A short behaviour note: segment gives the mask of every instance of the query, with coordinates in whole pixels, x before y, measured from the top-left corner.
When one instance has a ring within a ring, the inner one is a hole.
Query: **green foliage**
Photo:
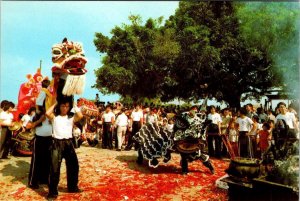
[[[143,24],[141,17],[137,15],[129,16],[131,23],[116,27],[111,31],[112,37],[110,38],[100,33],[96,33],[94,42],[98,52],[106,54],[103,60],[103,66],[95,71],[97,78],[95,86],[103,93],[118,93],[128,102],[136,102],[147,103],[155,100],[168,101],[177,98],[187,101],[196,101],[206,96],[227,102],[231,107],[240,107],[241,98],[258,98],[271,88],[277,86],[284,86],[292,92],[291,85],[299,91],[299,47],[299,32],[296,24],[299,20],[299,11],[294,9],[295,4],[287,3],[263,3],[257,2],[253,3],[231,2],[196,2],[181,1],[175,13],[163,25],[163,18],[154,19],[150,18]],[[286,80],[291,81],[285,86]]]
[[[176,96],[185,100],[197,100],[207,95],[215,98],[220,101],[224,100],[233,107],[239,107],[241,95],[247,92],[248,96],[258,97],[264,91],[269,88],[274,77],[272,72],[261,70],[270,66],[270,62],[263,49],[248,45],[245,41],[239,34],[238,20],[236,14],[236,8],[232,2],[180,2],[179,7],[174,16],[171,16],[166,26],[176,30],[176,39],[181,46],[181,53],[172,69],[171,74],[174,74],[173,80],[176,90]],[[205,88],[201,87],[204,83],[208,85]],[[161,97],[164,98],[170,98],[173,96]]]
[[[259,47],[265,51],[272,62],[272,69],[275,75],[274,86],[282,86],[284,90],[297,97],[298,97],[299,87],[299,2],[264,3],[254,2],[240,5],[239,9],[237,14],[240,20],[241,34],[248,44],[253,47]]]
[[[168,80],[169,68],[174,62],[180,52],[180,47],[174,39],[174,30],[170,29],[166,29],[161,25],[163,18],[161,17],[157,19],[148,19],[144,26],[140,17],[132,15],[128,17],[131,21],[130,25],[125,24],[121,27],[117,26],[111,31],[112,35],[111,39],[97,32],[94,42],[99,52],[106,53],[106,55],[103,60],[103,66],[95,71],[97,78],[96,84],[93,86],[104,93],[117,93],[124,97],[129,96],[136,102],[140,101],[144,98],[155,98],[160,96],[162,85]]]

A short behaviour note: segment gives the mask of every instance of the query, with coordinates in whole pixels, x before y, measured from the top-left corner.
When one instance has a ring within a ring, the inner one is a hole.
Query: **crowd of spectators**
[[[125,150],[131,150],[133,146],[132,136],[136,133],[143,124],[152,123],[162,127],[172,133],[174,125],[174,117],[179,114],[193,110],[197,116],[206,115],[208,122],[206,129],[206,133],[207,151],[211,157],[220,158],[229,157],[228,150],[221,137],[223,135],[228,139],[236,156],[255,158],[261,158],[264,153],[271,145],[274,141],[272,134],[274,126],[278,119],[284,119],[288,125],[295,138],[299,139],[299,122],[298,115],[295,110],[281,102],[274,111],[270,109],[266,110],[261,107],[256,108],[251,104],[245,104],[239,111],[229,108],[225,108],[221,109],[212,105],[205,107],[195,105],[190,107],[170,106],[159,106],[159,107],[144,105],[123,105],[118,102],[114,104],[101,105],[98,107],[99,111],[98,116],[86,116],[84,123],[80,126],[82,134],[79,139],[82,143],[85,139],[91,146],[97,146],[101,148],[120,151]]]
[[[282,101],[274,111],[270,109],[266,110],[262,107],[254,108],[252,104],[247,104],[237,111],[230,108],[225,108],[221,109],[212,105],[205,107],[195,105],[185,107],[173,105],[169,106],[141,105],[123,105],[119,102],[112,104],[98,104],[98,115],[94,116],[86,115],[80,122],[76,122],[73,129],[73,141],[76,148],[80,147],[82,143],[86,143],[90,146],[98,147],[104,149],[109,149],[118,151],[135,149],[132,137],[144,124],[149,123],[155,124],[171,132],[173,131],[174,123],[174,117],[179,114],[192,110],[198,116],[206,115],[209,124],[206,128],[206,138],[208,154],[212,157],[220,158],[229,157],[228,150],[221,137],[223,135],[228,139],[235,154],[242,157],[261,158],[263,154],[272,143],[274,139],[272,133],[274,126],[278,119],[284,119],[289,127],[295,138],[299,139],[299,121],[297,112],[292,108],[286,106]],[[0,121],[1,128],[0,143],[0,158],[7,158],[11,150],[11,139],[12,133],[7,128],[14,125],[12,112],[15,106],[12,102],[5,100],[1,102]],[[22,124],[24,130],[31,129],[27,125],[33,120],[35,113],[34,107],[30,109],[24,117],[20,116],[18,121]]]

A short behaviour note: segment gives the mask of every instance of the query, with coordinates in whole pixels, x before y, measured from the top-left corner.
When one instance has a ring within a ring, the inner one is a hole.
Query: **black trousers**
[[[254,156],[252,156],[252,152],[251,139],[248,137],[250,136],[245,135],[249,132],[241,131],[239,133],[239,139],[238,144],[240,157],[250,158]]]
[[[62,159],[64,158],[66,163],[67,179],[67,185],[69,192],[78,188],[78,181],[79,167],[78,160],[72,141],[72,139],[63,139],[65,140],[52,139],[52,143],[50,151],[51,155],[50,175],[49,184],[49,194],[58,195],[58,185],[60,177],[60,171]]]
[[[133,120],[132,131],[128,137],[128,143],[126,149],[131,149],[133,145],[134,142],[133,139],[132,139],[135,134],[141,129],[141,125],[140,121],[134,121]],[[139,149],[137,148],[139,147],[137,143],[135,145],[135,149]]]
[[[204,165],[208,167],[208,163],[210,163],[209,156],[205,154],[204,154],[201,152],[200,154],[195,152],[196,153],[180,153],[181,159],[181,165],[182,171],[183,173],[187,173],[188,171],[188,162],[190,162],[196,160],[200,160]]]
[[[50,152],[50,147],[52,143],[52,138],[51,136],[45,137],[36,135],[36,136],[33,142],[33,151],[31,160],[29,176],[28,181],[28,185],[32,185],[32,186],[40,184],[48,184],[50,168],[51,157]]]
[[[210,156],[219,157],[217,158],[221,157],[221,150],[222,140],[221,136],[220,136],[216,134],[208,134],[207,138],[208,148],[208,152]],[[214,143],[215,146],[213,146],[213,141]]]
[[[0,139],[0,158],[6,158],[8,156],[11,146],[11,141],[12,133],[8,128],[7,126],[2,126],[1,130]]]
[[[108,148],[106,147],[112,148],[112,135],[111,124],[110,122],[108,123],[104,123],[103,126],[103,131],[102,144],[102,148]]]

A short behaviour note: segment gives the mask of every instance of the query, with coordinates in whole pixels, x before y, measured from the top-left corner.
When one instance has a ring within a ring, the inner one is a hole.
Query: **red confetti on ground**
[[[159,167],[155,169],[148,167],[146,160],[142,166],[136,164],[136,152],[132,151],[128,152],[118,152],[110,150],[103,150],[98,148],[82,147],[77,150],[80,165],[79,182],[79,187],[84,191],[81,193],[67,193],[65,170],[62,170],[59,186],[59,195],[57,200],[85,200],[94,201],[129,200],[137,201],[142,200],[153,201],[162,200],[166,201],[171,200],[177,200],[192,201],[197,200],[206,201],[224,201],[228,199],[226,190],[218,189],[215,185],[216,180],[225,174],[224,170],[228,167],[228,162],[220,160],[212,160],[215,170],[215,174],[211,175],[210,171],[199,161],[195,161],[189,164],[189,175],[181,176],[180,157],[177,153],[172,155],[172,160],[168,164],[161,163]],[[4,182],[0,179],[0,183],[3,188],[0,188],[0,201],[4,192],[3,189],[10,189],[8,199],[6,200],[44,200],[48,190],[46,185],[35,191],[26,187],[27,182],[27,178],[22,175],[18,174],[20,182],[16,177],[13,181],[17,182],[18,189],[14,191],[10,182]],[[28,172],[30,158],[25,158],[28,162],[24,171],[24,173]],[[0,169],[0,177],[3,171]],[[0,162],[1,169],[3,165]]]

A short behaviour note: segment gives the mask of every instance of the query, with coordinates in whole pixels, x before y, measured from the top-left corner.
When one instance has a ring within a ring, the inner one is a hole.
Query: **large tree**
[[[282,11],[274,15],[270,13],[270,8],[265,4],[251,10],[251,4],[227,2],[190,2],[184,1],[179,3],[179,7],[174,15],[170,16],[165,25],[162,25],[162,18],[154,20],[149,18],[143,25],[139,16],[130,16],[131,25],[116,26],[112,31],[111,39],[98,32],[94,41],[98,51],[106,54],[103,60],[103,66],[96,71],[97,81],[96,86],[102,93],[117,93],[124,97],[132,97],[135,101],[141,98],[160,98],[164,101],[171,100],[178,98],[186,100],[198,100],[204,96],[209,95],[220,101],[225,101],[232,107],[240,107],[241,98],[253,97],[258,98],[272,87],[285,85],[282,78],[289,72],[289,79],[294,80],[293,85],[298,85],[299,74],[298,69],[298,52],[286,52],[292,43],[298,45],[298,40],[294,40],[297,30],[294,23],[298,17],[296,11],[291,12],[281,6]],[[294,59],[290,59],[291,55],[297,55]],[[284,55],[278,54],[279,49]],[[292,17],[287,19],[289,13]],[[278,65],[278,60],[283,61]],[[288,61],[293,61],[291,65]]]
[[[174,62],[180,51],[179,45],[172,39],[174,36],[174,32],[172,28],[167,29],[163,29],[162,22],[162,18],[154,19],[148,19],[143,25],[140,16],[135,16],[133,15],[128,17],[131,21],[130,25],[117,26],[111,31],[113,37],[109,38],[100,33],[96,33],[96,37],[94,41],[98,51],[106,54],[103,59],[103,66],[96,70],[97,81],[95,87],[99,89],[102,93],[117,93],[124,97],[129,96],[135,101],[145,98],[154,98],[159,97],[162,90],[162,84],[168,81],[170,67]]]
[[[166,26],[176,29],[176,40],[180,43],[182,51],[172,72],[177,75],[175,78],[179,89],[177,96],[184,98],[190,97],[198,99],[204,94],[209,94],[219,100],[224,100],[232,107],[240,107],[241,95],[244,94],[255,96],[260,94],[266,89],[272,86],[272,82],[274,78],[273,73],[267,70],[271,63],[268,57],[264,51],[258,47],[248,45],[241,36],[239,30],[239,22],[236,15],[236,8],[232,2],[180,2],[179,7],[174,16],[171,16]],[[207,87],[201,87],[206,84]]]

